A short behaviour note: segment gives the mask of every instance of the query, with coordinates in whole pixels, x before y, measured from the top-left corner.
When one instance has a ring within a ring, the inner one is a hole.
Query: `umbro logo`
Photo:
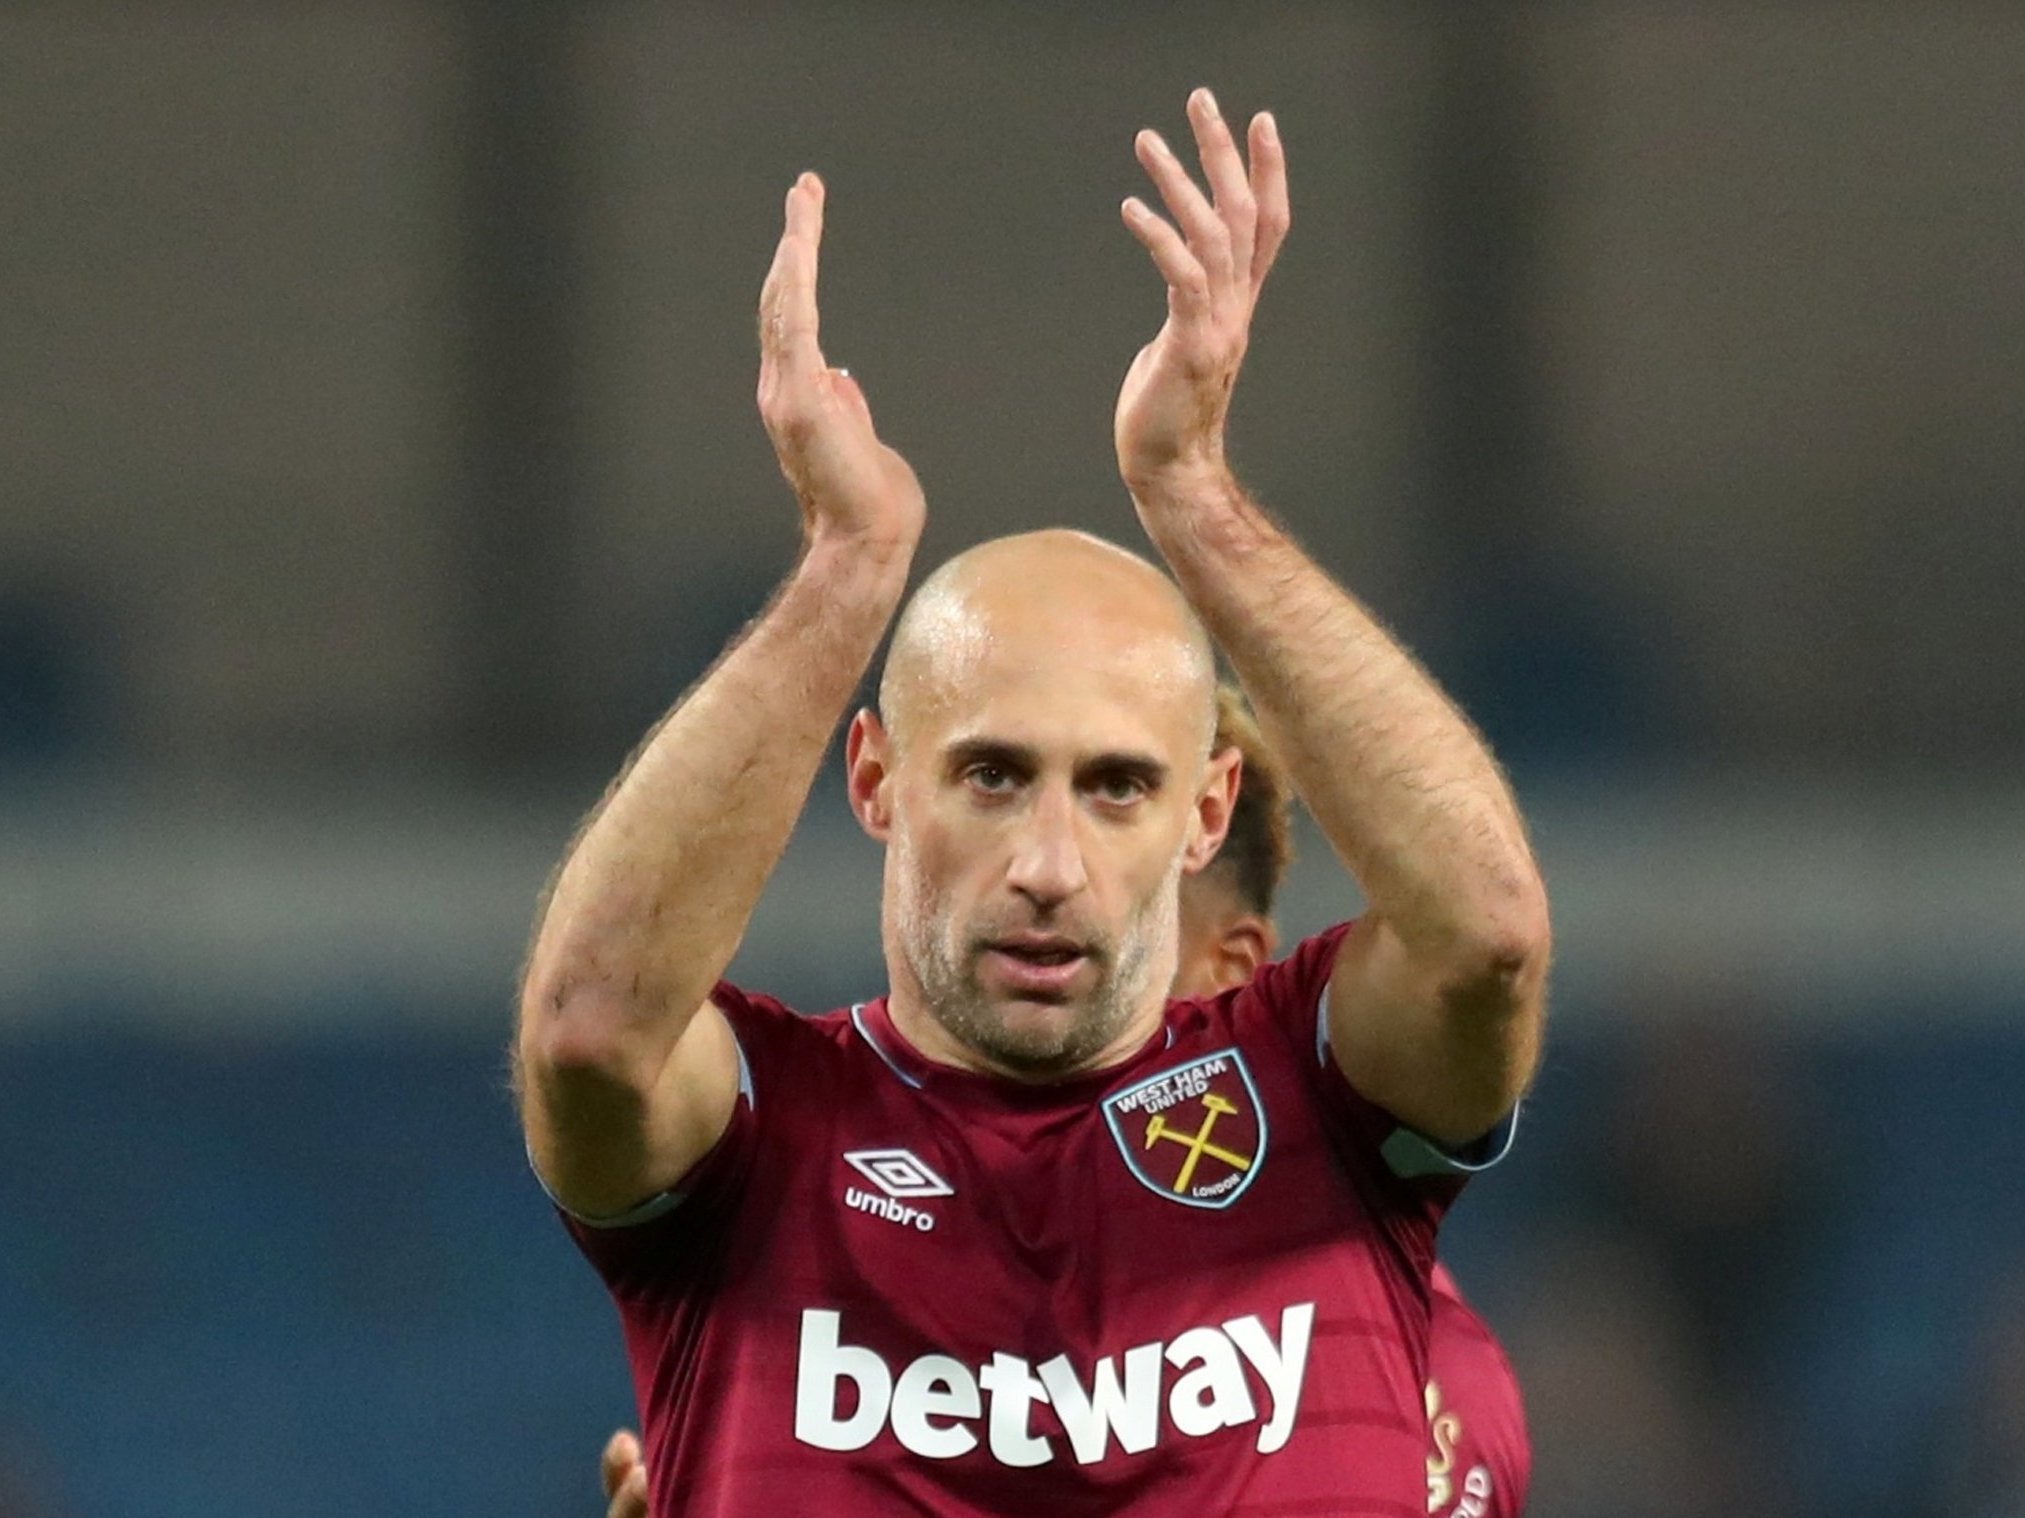
[[[896,1198],[920,1198],[953,1195],[953,1188],[930,1167],[906,1148],[851,1150],[843,1155],[844,1159],[888,1196]]]
[[[954,1195],[954,1188],[918,1156],[903,1148],[850,1150],[841,1157],[878,1189],[876,1193],[854,1186],[847,1186],[843,1195],[847,1206],[903,1226],[911,1226],[922,1232],[932,1231],[936,1220],[929,1212],[905,1205],[905,1201]]]

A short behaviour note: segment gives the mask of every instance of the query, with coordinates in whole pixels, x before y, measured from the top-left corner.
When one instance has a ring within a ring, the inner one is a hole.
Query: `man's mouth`
[[[1089,945],[1065,935],[1033,932],[1012,933],[986,942],[986,948],[1036,964],[1058,964],[1074,959],[1090,957]]]
[[[1051,935],[1016,935],[987,943],[986,955],[998,977],[1017,993],[1045,1000],[1057,1000],[1065,996],[1092,956],[1086,946],[1073,940]]]

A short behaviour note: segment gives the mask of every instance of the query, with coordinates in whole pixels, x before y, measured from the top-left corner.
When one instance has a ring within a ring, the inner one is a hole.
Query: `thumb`
[[[625,1483],[637,1473],[644,1482],[644,1469],[640,1445],[637,1437],[630,1430],[620,1429],[613,1434],[604,1448],[601,1460],[601,1475],[604,1491],[608,1498],[616,1497]]]

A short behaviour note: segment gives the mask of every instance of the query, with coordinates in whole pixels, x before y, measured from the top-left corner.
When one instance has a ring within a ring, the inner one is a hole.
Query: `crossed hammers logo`
[[[1151,1149],[1155,1142],[1164,1139],[1184,1145],[1190,1150],[1171,1189],[1178,1194],[1186,1193],[1202,1155],[1207,1154],[1230,1165],[1240,1172],[1249,1170],[1252,1159],[1210,1142],[1210,1135],[1220,1116],[1238,1114],[1241,1108],[1213,1091],[1199,1098],[1207,1112],[1200,1127],[1193,1135],[1168,1127],[1164,1114],[1155,1114],[1149,1119],[1144,1148]]]

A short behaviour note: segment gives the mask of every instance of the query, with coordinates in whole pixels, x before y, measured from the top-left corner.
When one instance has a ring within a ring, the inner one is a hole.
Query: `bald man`
[[[1279,942],[1274,906],[1292,855],[1291,799],[1284,776],[1235,689],[1220,686],[1214,748],[1239,752],[1242,778],[1222,845],[1211,864],[1180,883],[1179,964],[1172,994],[1178,997],[1210,997],[1244,984],[1271,958]],[[1531,1447],[1518,1380],[1492,1328],[1468,1302],[1450,1272],[1438,1261],[1432,1281],[1426,1397],[1429,1424],[1428,1513],[1436,1518],[1515,1518],[1524,1511],[1530,1481]],[[621,1429],[608,1440],[599,1463],[609,1518],[648,1518],[648,1480],[636,1434]]]
[[[1080,533],[1045,532],[982,544],[931,574],[896,627],[878,708],[853,717],[846,747],[851,808],[886,853],[880,913],[889,994],[813,1018],[721,977],[805,801],[826,744],[896,610],[926,514],[914,472],[877,435],[862,391],[821,354],[815,289],[824,193],[814,175],[797,181],[761,304],[760,410],[803,512],[805,551],[767,610],[649,737],[570,847],[541,914],[524,978],[517,1057],[530,1157],[619,1306],[641,1410],[653,1509],[660,1514],[1418,1512],[1427,1500],[1423,1395],[1435,1227],[1466,1173],[1494,1157],[1538,1054],[1549,940],[1544,893],[1511,794],[1480,740],[1422,670],[1247,497],[1224,463],[1225,421],[1256,298],[1288,224],[1284,157],[1270,116],[1254,117],[1242,152],[1205,90],[1188,103],[1207,191],[1151,131],[1136,146],[1172,220],[1132,198],[1123,216],[1166,282],[1167,320],[1129,369],[1113,419],[1117,457],[1140,522],[1174,576]],[[1369,908],[1219,997],[1175,1000],[1180,881],[1214,859],[1238,789],[1240,756],[1214,747],[1212,635]]]

